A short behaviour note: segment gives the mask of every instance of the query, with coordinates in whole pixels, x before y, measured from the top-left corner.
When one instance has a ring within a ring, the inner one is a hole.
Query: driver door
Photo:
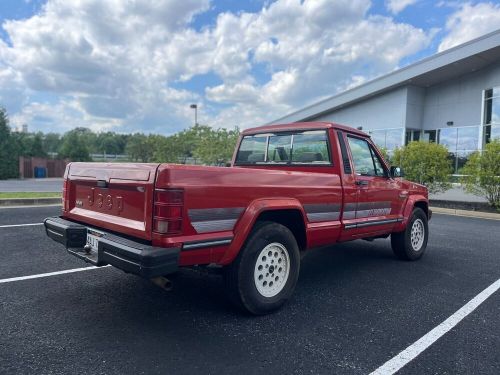
[[[391,232],[395,224],[402,219],[401,211],[403,202],[400,196],[400,182],[390,177],[389,172],[372,145],[367,139],[349,134],[347,138],[354,169],[354,182],[357,192],[355,211],[350,213],[351,217],[355,218],[347,229],[351,229],[353,237],[361,237],[374,236]]]

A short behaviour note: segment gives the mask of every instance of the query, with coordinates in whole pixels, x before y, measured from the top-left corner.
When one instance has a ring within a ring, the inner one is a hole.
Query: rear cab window
[[[236,158],[235,165],[272,164],[297,165],[332,165],[328,136],[326,130],[310,130],[300,132],[272,133],[249,135],[243,137]]]

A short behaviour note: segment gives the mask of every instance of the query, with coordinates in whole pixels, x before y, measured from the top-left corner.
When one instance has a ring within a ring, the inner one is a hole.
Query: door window
[[[364,139],[348,136],[348,140],[353,161],[355,173],[362,176],[384,176],[385,172],[382,163],[368,142]]]

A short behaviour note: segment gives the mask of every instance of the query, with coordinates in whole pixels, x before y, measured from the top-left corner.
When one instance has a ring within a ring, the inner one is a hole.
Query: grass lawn
[[[0,192],[0,199],[24,198],[54,198],[61,197],[61,193],[53,192]]]

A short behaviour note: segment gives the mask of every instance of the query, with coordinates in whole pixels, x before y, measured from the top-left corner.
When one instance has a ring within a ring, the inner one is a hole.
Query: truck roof
[[[366,137],[370,137],[366,133],[349,126],[339,124],[331,122],[297,122],[295,123],[282,124],[272,125],[268,125],[247,129],[242,132],[243,135],[256,134],[270,132],[292,131],[295,130],[306,130],[327,129],[332,128],[352,133]]]

